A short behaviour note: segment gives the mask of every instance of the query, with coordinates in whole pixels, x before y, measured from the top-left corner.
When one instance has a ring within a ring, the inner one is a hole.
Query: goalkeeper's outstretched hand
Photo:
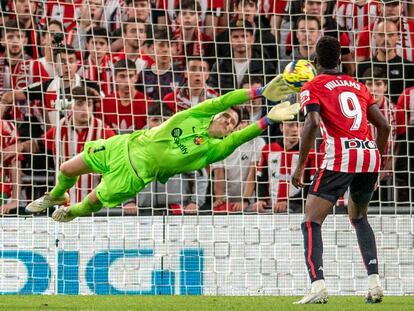
[[[273,122],[280,122],[284,121],[293,120],[295,116],[299,111],[300,107],[299,103],[297,103],[290,105],[290,102],[286,101],[275,106],[271,109],[267,116],[267,118]]]
[[[295,91],[287,85],[283,78],[283,74],[280,74],[277,76],[267,84],[263,87],[262,93],[262,97],[263,96],[272,101],[280,101],[286,99],[287,95],[294,93],[295,93]]]

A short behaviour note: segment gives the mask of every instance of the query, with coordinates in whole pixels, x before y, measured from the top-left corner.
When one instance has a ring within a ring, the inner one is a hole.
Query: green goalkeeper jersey
[[[157,180],[164,183],[171,177],[177,174],[201,169],[214,162],[220,161],[230,155],[240,145],[260,135],[263,130],[258,123],[254,123],[240,131],[236,131],[222,139],[211,138],[208,134],[208,129],[215,115],[235,105],[241,104],[249,100],[246,90],[242,89],[230,92],[223,96],[205,101],[187,110],[178,113],[159,126],[148,130],[137,131],[131,134],[128,143],[129,155],[133,165],[137,170],[140,178],[146,183]]]

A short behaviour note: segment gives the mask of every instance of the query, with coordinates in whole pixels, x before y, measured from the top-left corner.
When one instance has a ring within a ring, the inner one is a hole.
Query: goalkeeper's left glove
[[[300,107],[299,103],[297,103],[290,105],[290,102],[286,101],[286,102],[281,103],[273,107],[267,115],[266,120],[268,124],[271,124],[275,122],[280,122],[284,121],[293,120],[295,116],[299,111]]]
[[[294,93],[295,93],[295,91],[287,85],[283,78],[283,74],[280,74],[277,76],[262,88],[259,88],[257,94],[266,98],[272,101],[280,101],[286,99],[287,95]]]

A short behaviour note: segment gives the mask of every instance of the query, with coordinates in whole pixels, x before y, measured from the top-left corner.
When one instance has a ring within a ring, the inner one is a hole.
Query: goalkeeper
[[[64,205],[68,200],[67,190],[74,186],[80,175],[93,172],[102,174],[101,182],[83,201],[71,206],[63,206],[53,213],[52,218],[57,221],[68,222],[79,216],[85,216],[97,211],[104,207],[115,207],[137,194],[149,183],[155,180],[165,183],[171,176],[200,169],[214,162],[222,160],[232,153],[238,146],[260,135],[269,124],[293,119],[295,114],[299,111],[299,104],[291,105],[287,102],[277,105],[271,109],[267,116],[239,131],[232,132],[241,120],[237,111],[232,106],[242,104],[251,99],[262,96],[274,101],[282,100],[290,93],[294,92],[285,83],[280,74],[266,86],[259,88],[235,90],[217,98],[207,100],[187,110],[179,112],[159,126],[148,130],[141,130],[128,134],[115,136],[106,140],[98,140],[85,143],[84,152],[61,164],[56,186],[48,193],[26,206],[26,212],[37,213],[56,205]]]

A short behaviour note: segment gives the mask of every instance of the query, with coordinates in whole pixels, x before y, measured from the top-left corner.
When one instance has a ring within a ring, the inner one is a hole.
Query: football
[[[309,61],[305,60],[297,60],[289,63],[285,68],[283,73],[283,77],[288,86],[297,92],[299,92],[304,84],[309,81],[313,80],[317,73],[315,68]]]

